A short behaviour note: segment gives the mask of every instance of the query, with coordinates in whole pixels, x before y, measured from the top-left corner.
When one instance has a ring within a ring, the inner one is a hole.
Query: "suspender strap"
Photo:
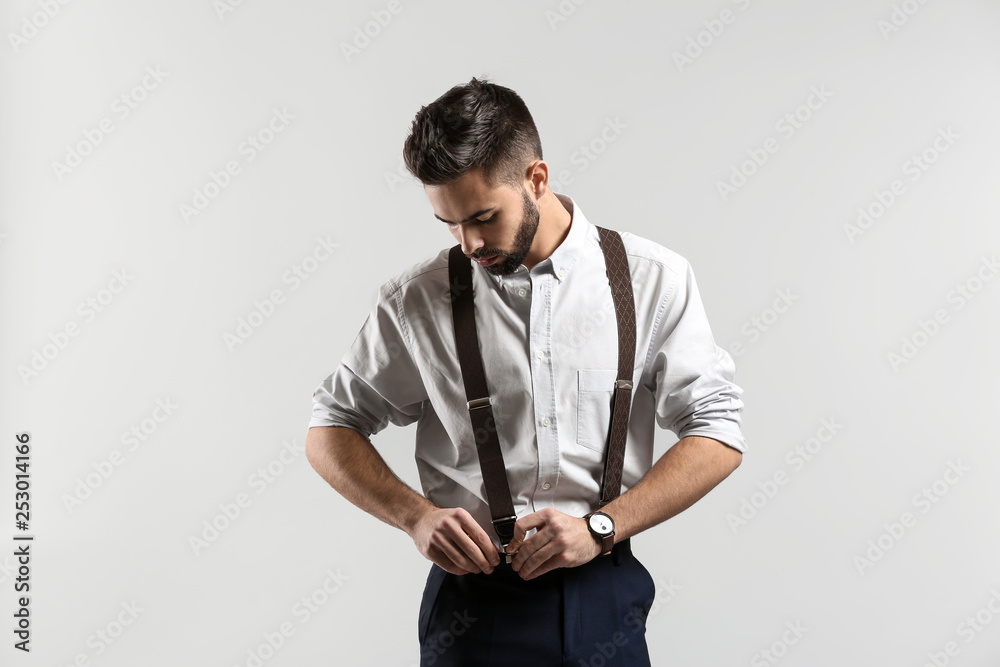
[[[627,258],[622,240],[617,232],[597,226],[616,313],[618,332],[618,374],[612,400],[612,416],[608,439],[600,503],[602,507],[620,495],[624,459],[632,395],[632,379],[636,347],[636,329],[634,296]]]
[[[471,261],[462,253],[460,244],[452,248],[449,255],[449,281],[452,288],[452,305],[455,336],[471,421],[493,525],[504,548],[513,537],[516,518],[481,358],[475,319],[472,283]]]
[[[475,319],[471,261],[462,253],[460,244],[451,248],[449,255],[449,276],[455,337],[472,426],[493,524],[501,543],[505,548],[512,538],[516,518],[483,367]],[[600,503],[601,507],[620,496],[623,466],[632,394],[632,372],[634,367],[636,344],[636,330],[634,297],[627,258],[620,234],[597,226],[618,323],[618,372],[611,403],[612,418],[608,436]]]

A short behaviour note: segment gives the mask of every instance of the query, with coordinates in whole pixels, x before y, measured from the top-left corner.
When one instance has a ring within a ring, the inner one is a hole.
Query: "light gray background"
[[[1000,4],[985,0],[794,2],[417,2],[324,3],[247,0],[224,12],[220,2],[13,1],[3,3],[0,235],[3,355],[0,470],[2,663],[65,666],[82,655],[94,665],[245,665],[283,622],[294,631],[264,665],[411,665],[417,662],[416,615],[428,566],[408,537],[352,507],[315,474],[302,453],[313,388],[337,365],[389,276],[453,243],[416,183],[401,176],[401,145],[417,109],[471,76],[486,76],[519,92],[535,116],[548,165],[595,223],[650,237],[692,261],[718,344],[745,346],[736,359],[749,451],[737,472],[692,509],[633,540],[661,589],[647,631],[654,665],[774,665],[759,652],[772,649],[782,665],[925,665],[930,653],[961,667],[998,665],[1000,590],[996,427],[1000,285],[983,259],[997,258],[1000,161]],[[13,650],[13,433],[33,434],[33,652]],[[374,441],[396,471],[414,486],[413,429],[388,428]],[[224,337],[276,288],[285,299],[246,341],[230,350]],[[725,201],[717,186],[771,137],[779,148]],[[232,159],[241,169],[201,213],[186,221],[180,211]],[[897,178],[905,191],[852,243],[845,230]],[[319,236],[340,245],[296,290],[282,276],[314,251]],[[238,146],[267,126],[276,108],[295,116],[251,162]],[[190,543],[241,494],[251,503],[198,554]],[[104,119],[113,127],[69,174],[54,167]],[[818,454],[798,469],[785,455],[821,432],[824,418],[840,425]],[[72,510],[64,500],[117,450],[122,463]],[[34,376],[18,372],[73,322],[80,327]],[[392,19],[350,60],[341,49],[373,20],[372,11]],[[124,602],[143,609],[110,646],[93,639],[98,629],[113,631]],[[913,181],[906,163],[926,150],[935,161]],[[156,426],[141,446],[130,450],[122,433]],[[789,138],[775,124],[796,110],[804,120]],[[610,144],[597,141],[609,118],[626,125]],[[314,594],[325,602],[305,620],[295,604]],[[905,338],[921,344],[915,356],[893,369]],[[746,525],[732,526],[744,500],[760,506]],[[91,321],[77,307],[89,297],[107,302]],[[122,269],[133,278],[118,293],[102,292]],[[947,319],[930,337],[919,332],[940,308]],[[794,296],[784,313],[768,312],[781,290]],[[889,549],[868,566],[858,564],[879,540]],[[119,96],[145,97],[121,119]],[[281,473],[262,486],[255,472],[270,465]],[[179,406],[158,424],[157,399]],[[957,284],[979,290],[958,308]],[[140,91],[148,67],[166,74]],[[803,109],[814,86],[830,96]],[[578,151],[587,144],[603,151],[589,162]],[[658,455],[676,439],[658,430]],[[690,48],[697,57],[679,67],[675,55]],[[761,496],[776,473],[786,483]],[[907,511],[911,525],[886,532]]]

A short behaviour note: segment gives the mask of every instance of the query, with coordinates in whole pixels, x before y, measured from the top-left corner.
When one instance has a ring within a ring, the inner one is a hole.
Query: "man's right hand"
[[[462,508],[433,508],[424,513],[414,524],[410,533],[420,553],[449,573],[459,575],[483,572],[490,574],[499,563],[499,555],[497,549],[490,538],[468,511]]]

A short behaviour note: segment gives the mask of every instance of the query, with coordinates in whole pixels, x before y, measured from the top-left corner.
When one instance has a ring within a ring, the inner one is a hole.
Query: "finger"
[[[539,528],[546,525],[546,519],[539,512],[535,512],[519,519],[515,523],[514,529],[515,531],[514,536],[506,549],[507,553],[519,552],[524,546],[526,533],[533,528]]]
[[[516,522],[514,526],[514,534],[511,540],[507,545],[505,549],[506,553],[510,554],[518,551],[524,539],[526,533],[526,529],[518,523]]]
[[[480,572],[491,572],[494,565],[499,563],[495,546],[475,519],[465,511],[456,516],[459,522],[461,533],[458,537],[457,543],[463,551],[478,567]]]
[[[436,547],[432,546],[429,551],[428,558],[437,565],[447,572],[457,575],[463,575],[471,573],[456,564],[444,554],[444,552]]]
[[[466,513],[455,515],[455,522],[447,522],[444,526],[445,535],[450,538],[453,544],[461,554],[462,560],[455,560],[466,568],[476,572],[484,572],[491,569],[492,565],[480,546],[470,537],[469,532],[476,532],[483,533],[482,529],[472,517]],[[471,563],[471,568],[466,563]]]
[[[561,552],[555,542],[549,542],[528,557],[517,573],[525,580],[532,579],[564,565],[564,560],[557,558],[564,552]]]
[[[499,563],[499,557],[497,547],[489,536],[478,523],[470,517],[470,525],[464,529],[466,533],[479,549],[486,559],[491,567],[496,567]]]
[[[529,530],[533,528],[539,528],[547,524],[547,518],[539,511],[527,515],[519,519],[515,523],[515,534],[520,527],[522,537]]]
[[[465,553],[465,551],[451,539],[447,537],[443,537],[438,544],[438,546],[448,559],[457,566],[469,572],[479,572],[483,570]]]
[[[477,572],[481,570],[474,563],[455,542],[456,535],[451,531],[445,528],[438,533],[433,540],[433,546],[440,550],[444,556],[456,566],[472,572]]]
[[[538,531],[518,546],[517,553],[512,562],[512,566],[514,570],[519,572],[526,562],[533,554],[544,546],[551,539],[546,532]]]

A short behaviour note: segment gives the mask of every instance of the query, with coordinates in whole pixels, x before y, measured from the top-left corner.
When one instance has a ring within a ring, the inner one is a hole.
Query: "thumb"
[[[511,554],[515,553],[523,542],[526,534],[526,529],[522,526],[520,522],[516,522],[514,526],[514,534],[510,542],[507,546],[505,550],[506,553]]]

